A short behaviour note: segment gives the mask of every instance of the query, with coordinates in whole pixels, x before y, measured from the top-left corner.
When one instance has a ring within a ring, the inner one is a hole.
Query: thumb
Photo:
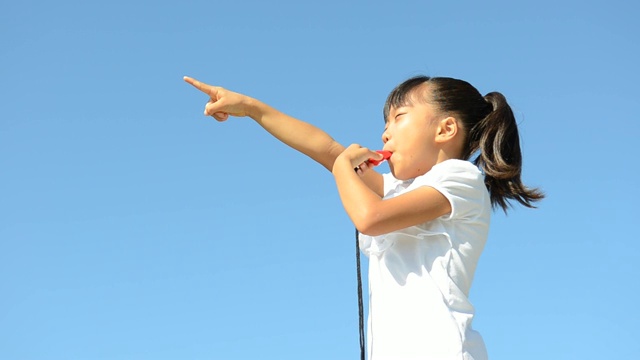
[[[391,152],[383,150],[378,150],[371,153],[372,157],[370,157],[368,161],[373,165],[376,166],[378,165],[385,160],[389,159],[391,155]]]
[[[229,115],[226,111],[221,111],[223,106],[222,107],[221,101],[216,101],[210,100],[205,106],[204,115],[207,116],[211,116],[215,118],[216,120],[220,121],[224,121],[228,119]]]

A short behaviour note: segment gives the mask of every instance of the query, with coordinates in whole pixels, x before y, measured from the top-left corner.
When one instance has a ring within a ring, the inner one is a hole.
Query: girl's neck
[[[439,151],[437,158],[436,163],[437,164],[447,160],[454,159],[461,159],[461,152],[459,151],[455,151],[451,149],[446,149],[444,148]]]

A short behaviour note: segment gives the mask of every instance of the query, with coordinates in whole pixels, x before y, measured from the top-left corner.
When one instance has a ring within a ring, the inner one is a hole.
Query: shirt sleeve
[[[411,186],[411,190],[423,186],[429,186],[437,190],[447,198],[451,205],[452,210],[450,214],[442,216],[444,220],[457,219],[468,219],[478,216],[483,210],[488,200],[488,192],[484,183],[484,177],[478,168],[469,161],[457,160],[447,160],[436,165],[427,173],[415,179]]]

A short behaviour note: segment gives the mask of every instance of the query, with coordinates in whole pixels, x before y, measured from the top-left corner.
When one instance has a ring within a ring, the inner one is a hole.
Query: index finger
[[[199,90],[211,96],[211,97],[215,96],[217,92],[215,87],[214,87],[187,76],[184,76],[183,78],[185,82],[186,82],[190,84]]]

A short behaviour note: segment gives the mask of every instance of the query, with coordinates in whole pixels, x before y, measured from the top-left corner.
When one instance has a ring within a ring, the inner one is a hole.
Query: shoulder
[[[434,180],[448,178],[459,178],[460,180],[471,181],[484,181],[484,176],[478,167],[469,161],[456,159],[450,159],[434,165],[430,171],[416,179]]]
[[[429,171],[423,175],[416,178],[412,183],[412,188],[420,186],[438,184],[444,183],[450,186],[484,186],[484,176],[477,166],[468,161],[454,159],[450,159],[437,164]]]
[[[436,184],[449,182],[451,186],[458,184],[462,186],[466,184],[473,186],[484,186],[484,176],[477,166],[468,161],[454,159],[450,159],[434,165],[432,169],[426,173],[414,179],[406,180],[400,180],[396,178],[390,173],[386,173],[382,174],[383,182],[383,192],[384,196],[390,196],[417,188],[424,185],[432,186]]]
[[[415,179],[408,190],[414,189],[423,186],[433,187],[445,196],[450,202],[452,210],[449,218],[460,217],[467,217],[477,215],[490,207],[489,194],[485,185],[483,173],[472,163],[468,161],[455,159],[450,159],[437,164],[427,173]]]

